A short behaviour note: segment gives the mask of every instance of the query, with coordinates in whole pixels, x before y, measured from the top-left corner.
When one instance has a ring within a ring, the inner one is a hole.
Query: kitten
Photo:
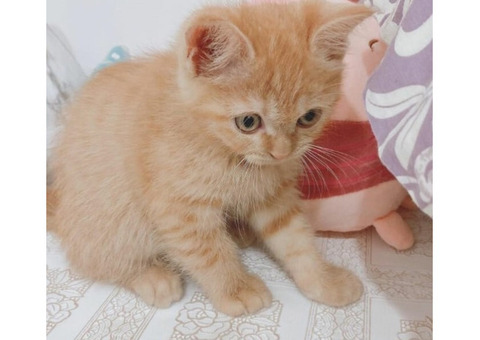
[[[318,1],[303,1],[283,4],[266,3],[254,5],[210,6],[195,12],[182,28],[177,42],[172,50],[108,67],[95,75],[78,94],[67,110],[67,119],[53,159],[54,182],[49,190],[49,228],[58,234],[72,266],[86,277],[122,285],[134,291],[149,304],[164,308],[183,296],[181,275],[188,275],[198,283],[218,310],[233,316],[255,312],[271,303],[271,294],[258,277],[246,271],[238,256],[238,249],[227,229],[227,220],[236,221],[249,226],[290,275],[304,295],[313,300],[333,306],[341,306],[358,300],[363,290],[361,282],[351,273],[324,262],[314,246],[314,234],[302,215],[296,182],[302,167],[302,156],[320,133],[338,97],[343,57],[349,32],[372,12],[363,6],[334,4]]]

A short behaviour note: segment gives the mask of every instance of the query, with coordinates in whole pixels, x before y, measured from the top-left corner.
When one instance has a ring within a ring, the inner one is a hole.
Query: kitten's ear
[[[228,21],[220,19],[199,19],[190,25],[186,31],[185,36],[188,67],[189,71],[195,76],[201,76],[211,78],[222,78],[226,76],[240,75],[245,73],[246,67],[250,61],[254,59],[254,50],[250,41],[235,25]]]
[[[342,5],[334,4],[327,7],[324,16],[327,21],[323,23],[321,27],[316,30],[312,36],[310,43],[311,50],[316,57],[330,68],[338,68],[343,66],[343,59],[348,46],[349,34],[355,27],[368,17],[375,13],[370,9],[361,5],[352,5],[354,4]]]

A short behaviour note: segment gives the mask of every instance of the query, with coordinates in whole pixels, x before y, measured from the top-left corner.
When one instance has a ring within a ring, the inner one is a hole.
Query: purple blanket
[[[403,186],[407,189],[414,202],[426,213],[432,217],[432,52],[432,0],[364,0],[365,4],[377,7],[380,11],[376,16],[382,28],[382,36],[389,46],[384,59],[369,81],[365,93],[365,102],[368,115],[379,146],[379,154],[382,161]]]

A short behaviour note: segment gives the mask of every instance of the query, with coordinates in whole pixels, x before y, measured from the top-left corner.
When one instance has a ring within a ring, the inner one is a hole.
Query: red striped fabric
[[[320,138],[315,141],[314,145],[304,158],[305,170],[298,182],[304,199],[315,199],[336,196],[362,190],[395,178],[381,162],[378,156],[377,142],[368,121],[336,121],[329,122]]]

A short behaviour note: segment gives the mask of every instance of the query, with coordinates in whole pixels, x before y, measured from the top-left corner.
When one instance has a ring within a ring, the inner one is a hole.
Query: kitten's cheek
[[[238,138],[224,140],[225,145],[229,147],[235,154],[243,157],[244,155],[248,154],[250,146],[250,142],[245,140],[242,138],[243,136],[236,137]]]

